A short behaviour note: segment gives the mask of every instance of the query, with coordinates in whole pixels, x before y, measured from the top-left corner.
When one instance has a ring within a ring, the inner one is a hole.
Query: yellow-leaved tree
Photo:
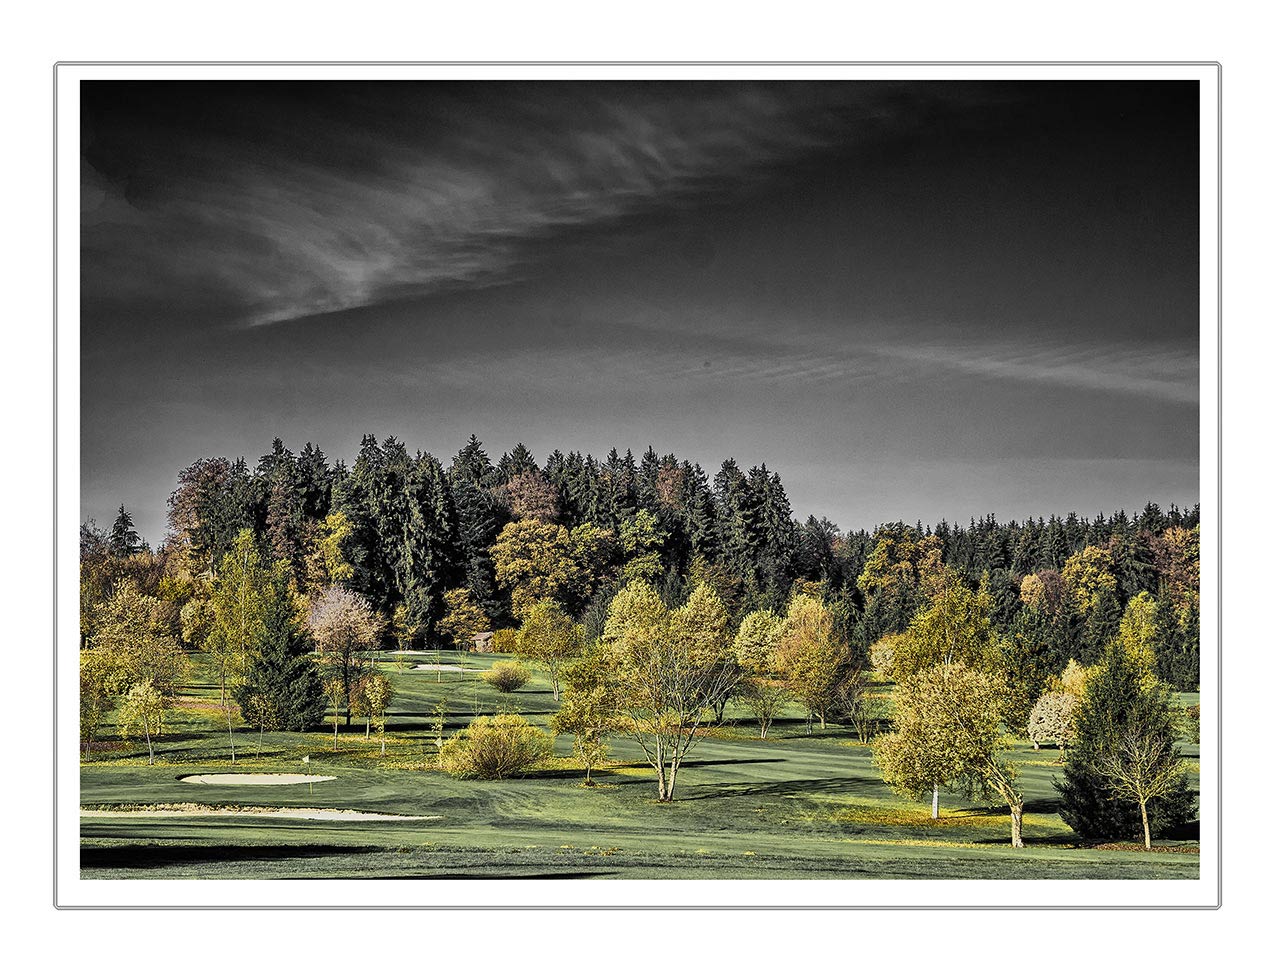
[[[808,709],[808,729],[812,730],[812,718],[816,716],[822,728],[833,705],[837,689],[849,666],[849,652],[835,630],[833,615],[820,598],[799,594],[792,599],[782,626],[774,656],[775,669],[793,696]]]
[[[1011,818],[1011,840],[1013,847],[1022,847],[1023,800],[1014,766],[1002,756],[1006,743],[1001,734],[1001,682],[995,677],[960,662],[940,663],[906,678],[899,683],[893,732],[876,739],[872,752],[887,782],[897,793],[920,799],[934,789],[933,817],[937,818],[936,786],[940,784],[963,790],[976,799],[998,797],[1008,805]]]
[[[659,802],[672,800],[681,762],[698,741],[701,729],[707,725],[715,704],[727,696],[739,676],[727,631],[715,629],[715,624],[727,622],[715,608],[719,601],[710,587],[697,587],[686,606],[671,612],[651,585],[639,578],[628,583],[613,600],[604,631],[604,680],[613,692],[619,730],[638,744],[656,773]]]

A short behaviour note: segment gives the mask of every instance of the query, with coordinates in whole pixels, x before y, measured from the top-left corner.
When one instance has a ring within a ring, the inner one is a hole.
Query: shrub
[[[499,691],[505,693],[511,693],[526,685],[531,679],[531,672],[519,662],[506,661],[497,663],[489,670],[481,674],[481,679]]]
[[[520,631],[512,628],[504,628],[495,631],[492,640],[492,652],[497,653],[511,654],[516,652],[516,645]]]
[[[552,738],[517,715],[498,715],[491,717],[477,717],[467,728],[444,743],[440,750],[440,764],[445,771],[454,777],[498,780],[518,775],[551,754]]]

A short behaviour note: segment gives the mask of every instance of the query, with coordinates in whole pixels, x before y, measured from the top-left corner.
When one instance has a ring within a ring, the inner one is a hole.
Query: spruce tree
[[[298,621],[287,582],[278,574],[266,607],[262,642],[247,671],[245,681],[234,693],[244,715],[257,713],[266,729],[302,731],[322,721],[324,712],[324,692],[317,666],[309,654],[310,646],[307,636]]]
[[[1061,798],[1060,817],[1083,838],[1141,840],[1143,833],[1140,809],[1134,804],[1114,799],[1109,783],[1095,768],[1101,757],[1115,749],[1125,731],[1136,730],[1167,739],[1171,750],[1176,739],[1176,721],[1169,689],[1155,681],[1127,652],[1119,641],[1110,644],[1101,660],[1098,674],[1090,680],[1076,718],[1076,742],[1068,757],[1063,780],[1055,784]],[[1152,801],[1148,811],[1154,836],[1166,835],[1196,818],[1196,796],[1185,781],[1165,798]]]
[[[126,509],[122,503],[107,539],[111,553],[119,557],[128,556],[141,552],[144,548],[141,537],[134,527],[132,516]]]

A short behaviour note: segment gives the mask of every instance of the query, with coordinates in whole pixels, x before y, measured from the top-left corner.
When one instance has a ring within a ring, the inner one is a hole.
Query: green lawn
[[[257,731],[236,729],[237,764],[231,768],[225,722],[216,708],[217,686],[197,662],[157,749],[157,765],[147,767],[145,747],[112,742],[81,768],[81,802],[86,807],[183,804],[331,808],[439,817],[433,820],[356,822],[185,816],[81,819],[81,867],[84,878],[586,877],[672,878],[786,877],[1039,878],[1196,878],[1200,858],[1189,841],[1175,853],[1081,847],[1056,813],[1056,750],[1018,750],[1026,801],[1025,850],[1010,848],[1008,812],[943,794],[943,818],[930,822],[926,805],[904,802],[882,784],[867,747],[857,744],[848,728],[833,725],[806,735],[802,716],[789,714],[760,742],[747,718],[736,717],[696,746],[681,771],[674,804],[657,804],[654,780],[636,744],[614,741],[615,764],[599,773],[597,788],[580,787],[581,771],[564,759],[524,779],[496,782],[454,780],[433,768],[432,710],[441,699],[448,702],[446,735],[466,725],[475,711],[514,710],[541,724],[555,708],[545,676],[511,696],[499,695],[470,674],[404,669],[382,663],[397,691],[389,714],[387,756],[360,731],[342,732],[336,752],[330,733],[265,734],[259,751]],[[214,786],[181,783],[177,778],[198,772],[303,772],[302,756],[312,758],[305,771],[337,778],[311,786]],[[469,654],[465,665],[483,668],[499,658]],[[571,752],[567,738],[558,740],[556,753],[563,758]],[[459,664],[465,658],[445,651],[441,662]],[[408,662],[432,662],[432,654],[415,654]]]

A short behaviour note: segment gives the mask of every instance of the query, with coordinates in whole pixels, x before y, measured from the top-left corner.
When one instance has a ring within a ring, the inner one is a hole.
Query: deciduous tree
[[[331,586],[312,602],[308,620],[308,625],[330,677],[336,679],[342,691],[339,703],[346,705],[346,724],[350,725],[350,699],[355,683],[364,673],[363,654],[376,648],[381,622],[364,598],[343,587]]]
[[[1136,722],[1121,732],[1115,743],[1092,760],[1093,770],[1110,786],[1112,797],[1137,803],[1140,809],[1145,849],[1151,850],[1151,831],[1148,808],[1151,801],[1168,797],[1186,789],[1185,763],[1179,758],[1170,730],[1145,729]]]
[[[1037,750],[1041,742],[1051,742],[1059,745],[1059,762],[1065,757],[1066,748],[1074,738],[1074,720],[1079,701],[1072,693],[1049,691],[1041,695],[1032,708],[1027,725],[1028,735]]]
[[[822,728],[833,703],[836,689],[848,665],[848,650],[835,631],[832,613],[821,600],[810,596],[799,595],[790,602],[773,658],[776,671],[794,697],[807,707],[810,717],[817,716]]]
[[[468,590],[464,588],[457,588],[447,592],[445,596],[445,614],[436,628],[457,647],[470,643],[475,634],[490,630],[490,620],[483,610],[472,598]]]
[[[785,621],[771,610],[758,610],[750,613],[742,620],[735,637],[733,646],[735,659],[745,668],[761,675],[766,675],[772,672],[775,654]]]
[[[893,732],[877,739],[873,754],[891,788],[905,795],[918,798],[938,783],[962,788],[976,798],[1000,797],[1010,809],[1012,847],[1024,847],[1022,836],[1023,798],[1017,786],[1015,769],[1002,756],[999,680],[959,662],[942,663],[906,677],[899,685]]]
[[[617,706],[610,682],[606,646],[599,642],[588,646],[580,657],[567,665],[564,671],[565,686],[558,711],[553,715],[551,723],[554,733],[573,735],[574,752],[584,769],[584,786],[593,786],[592,771],[604,762],[608,754],[608,738],[618,731]]]
[[[389,679],[382,672],[373,672],[364,677],[360,685],[360,693],[364,710],[378,730],[381,743],[380,753],[386,754],[386,712],[395,691]]]
[[[520,617],[539,600],[563,601],[568,590],[579,578],[581,571],[573,552],[569,533],[563,526],[528,519],[505,525],[491,551],[497,582],[511,592],[513,613]]]
[[[127,737],[140,727],[144,734],[148,752],[148,765],[154,764],[154,752],[152,740],[152,731],[159,732],[163,722],[163,714],[168,705],[168,698],[147,679],[133,685],[125,696],[120,711],[121,734]]]
[[[584,639],[580,628],[553,600],[540,600],[528,609],[516,641],[516,652],[524,658],[541,663],[547,670],[552,688],[553,696],[557,701],[560,696],[560,672],[563,664],[576,656],[582,648]]]
[[[265,614],[273,586],[271,568],[266,565],[250,529],[242,529],[218,566],[216,578],[211,585],[209,603],[210,620],[203,648],[216,666],[220,684],[220,702],[226,703],[228,689],[241,683],[250,661],[260,647],[265,631]]]
[[[736,677],[727,636],[719,650],[682,630],[652,586],[642,580],[633,580],[614,599],[604,634],[609,643],[607,661],[620,717],[620,729],[639,745],[657,776],[658,802],[669,802],[673,797],[680,764],[696,743],[709,709],[731,689]]]

